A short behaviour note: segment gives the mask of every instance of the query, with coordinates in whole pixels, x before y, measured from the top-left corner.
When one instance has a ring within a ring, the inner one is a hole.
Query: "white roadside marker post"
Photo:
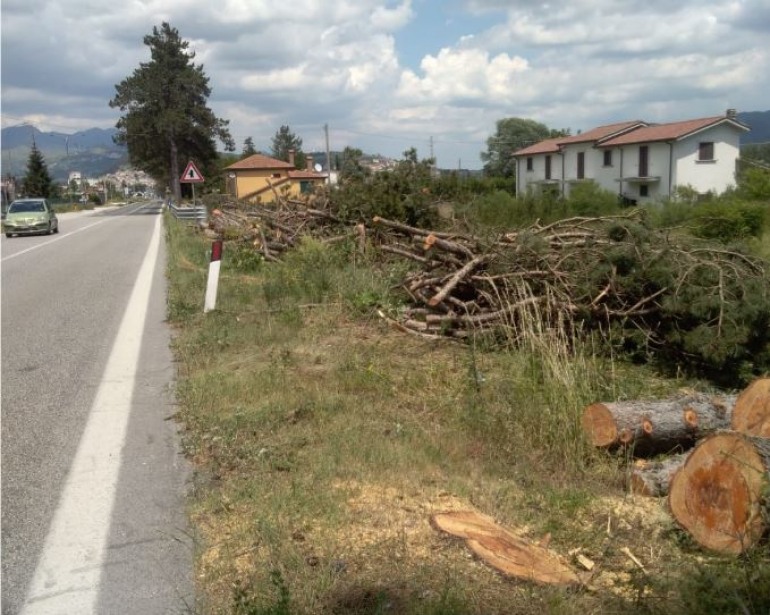
[[[221,262],[223,243],[221,240],[213,241],[212,247],[204,305],[204,314],[215,309],[216,303],[218,284]]]

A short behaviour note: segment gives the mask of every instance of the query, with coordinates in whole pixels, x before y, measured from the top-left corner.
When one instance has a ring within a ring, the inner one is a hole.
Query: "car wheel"
[[[13,237],[12,236],[12,233],[6,233],[6,237],[9,238]]]
[[[57,223],[57,226],[55,228],[54,233],[58,234],[59,232],[59,228]]]

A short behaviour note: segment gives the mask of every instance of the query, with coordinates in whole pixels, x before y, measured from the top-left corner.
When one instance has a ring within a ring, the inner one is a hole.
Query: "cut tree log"
[[[766,377],[755,380],[739,395],[734,407],[732,419],[732,430],[760,437],[770,438],[770,378]]]
[[[637,460],[632,470],[629,481],[629,491],[635,494],[650,497],[662,497],[668,494],[671,481],[674,475],[682,466],[691,452],[692,451],[676,454],[657,461]]]
[[[541,583],[567,585],[580,583],[577,574],[552,551],[517,536],[494,522],[492,518],[474,511],[453,511],[434,514],[430,520],[434,528],[465,540],[470,550],[495,569],[507,575]]]
[[[676,521],[703,547],[726,554],[740,554],[755,545],[767,530],[768,504],[764,498],[770,477],[770,440],[732,431],[726,431],[710,435],[699,442],[671,482],[669,493],[669,506]]]
[[[637,400],[617,402],[594,403],[584,409],[582,419],[583,428],[590,442],[595,446],[601,448],[633,447],[634,453],[641,456],[687,450],[700,438],[717,430],[729,428],[736,396],[730,395],[721,397],[692,394],[675,399],[658,401],[645,401]]]

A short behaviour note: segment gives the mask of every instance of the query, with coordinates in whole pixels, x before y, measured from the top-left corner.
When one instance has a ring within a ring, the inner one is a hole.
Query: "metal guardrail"
[[[208,216],[206,207],[202,205],[194,206],[177,206],[173,204],[168,204],[169,210],[176,219],[181,220],[206,221]]]

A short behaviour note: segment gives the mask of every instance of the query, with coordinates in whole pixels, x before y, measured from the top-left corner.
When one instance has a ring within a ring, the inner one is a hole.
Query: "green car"
[[[25,234],[49,234],[58,233],[59,229],[57,217],[47,200],[42,198],[27,198],[14,201],[9,205],[3,221],[3,229],[7,237]]]

